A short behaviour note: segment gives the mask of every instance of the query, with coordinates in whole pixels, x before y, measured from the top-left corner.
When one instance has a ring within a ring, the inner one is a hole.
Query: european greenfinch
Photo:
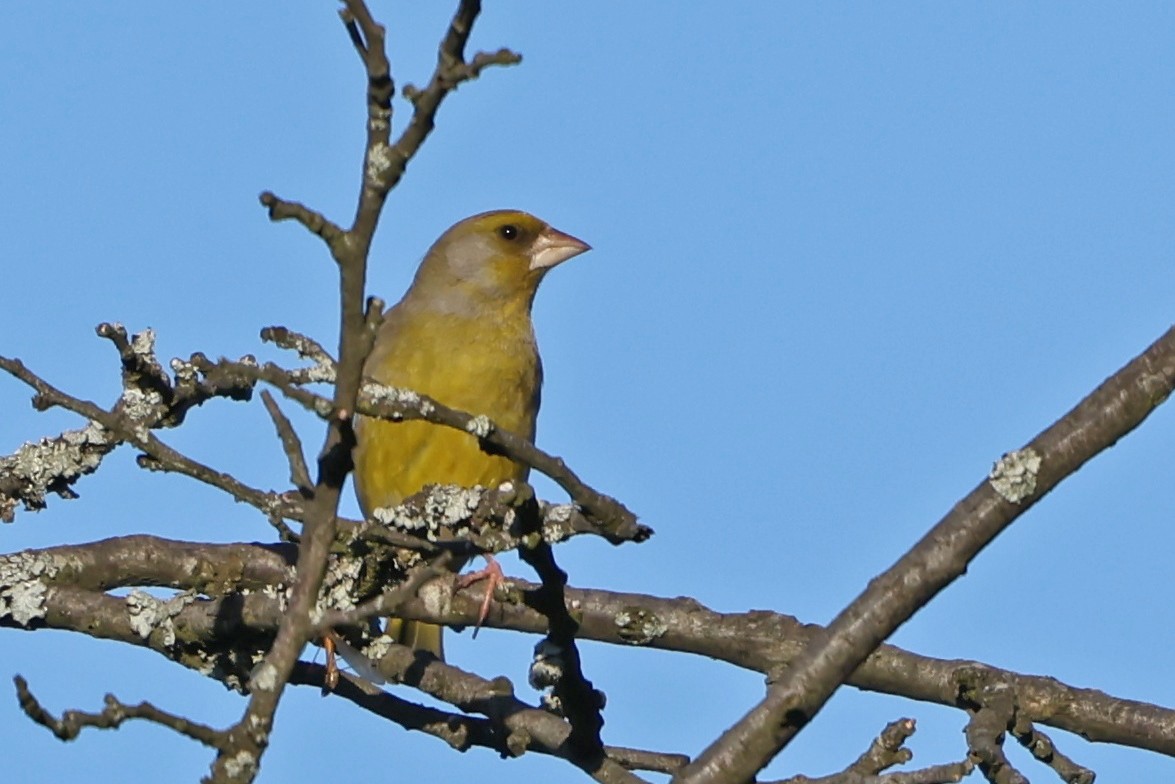
[[[405,297],[387,311],[364,370],[365,377],[383,384],[415,390],[457,410],[486,415],[499,427],[534,441],[543,372],[531,320],[531,307],[540,282],[551,268],[591,248],[585,243],[522,211],[504,210],[478,214],[452,225],[428,250]],[[509,480],[526,480],[528,467],[482,451],[475,435],[422,421],[392,422],[359,417],[356,424],[355,483],[361,509],[368,518],[376,508],[393,507],[430,484],[495,487]],[[394,619],[388,621],[387,633],[401,643],[443,657],[440,626]]]

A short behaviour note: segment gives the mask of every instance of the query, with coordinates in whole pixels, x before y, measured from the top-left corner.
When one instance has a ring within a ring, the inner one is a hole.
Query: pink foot
[[[488,615],[494,591],[504,580],[504,574],[500,566],[493,557],[485,554],[487,565],[484,569],[463,576],[458,579],[456,587],[460,590],[482,580],[487,580],[485,592],[472,638],[476,638],[477,634]]]

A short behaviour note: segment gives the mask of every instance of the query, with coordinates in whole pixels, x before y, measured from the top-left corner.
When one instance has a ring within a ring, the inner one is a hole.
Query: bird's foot
[[[487,580],[484,596],[479,613],[472,637],[476,638],[477,634],[488,615],[493,595],[497,587],[504,582],[504,574],[500,566],[492,556],[485,555],[487,566],[480,570],[463,576],[458,579],[456,587],[460,590],[482,580]]]

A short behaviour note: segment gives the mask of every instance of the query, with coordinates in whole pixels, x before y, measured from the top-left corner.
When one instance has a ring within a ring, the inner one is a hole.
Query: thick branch
[[[769,689],[766,697],[673,779],[680,784],[707,784],[751,779],[810,721],[831,695],[886,637],[923,605],[966,570],[967,564],[996,536],[1066,477],[1135,428],[1169,396],[1175,383],[1175,331],[1174,327],[1023,449],[1002,458],[990,476],[957,505],[895,565],[871,582],[865,591],[834,619],[822,640],[808,647]]]
[[[64,629],[149,647],[199,669],[193,645],[204,648],[200,662],[209,662],[208,653],[255,635],[272,635],[286,607],[280,597],[290,578],[291,545],[221,545],[178,542],[141,535],[0,556],[0,626]],[[1007,684],[1016,692],[1020,718],[1078,734],[1092,741],[1132,746],[1175,757],[1175,710],[1111,696],[1097,690],[1076,688],[1047,677],[1024,675],[974,662],[926,657],[883,644],[852,674],[849,683],[859,688],[954,707],[965,707],[959,685],[978,671],[987,681]],[[690,599],[670,599],[568,587],[564,593],[579,622],[577,638],[694,654],[764,673],[783,670],[824,633],[822,627],[801,624],[791,617],[763,611],[734,614],[717,613]],[[102,590],[132,585],[155,585],[190,591],[226,593],[225,599],[191,601],[169,617],[160,612],[160,632],[143,636],[133,628],[126,598],[103,595]],[[453,594],[451,577],[430,583],[446,591],[429,599],[413,598],[397,604],[396,614],[406,618],[470,627],[476,622],[482,599],[476,588]],[[486,626],[546,635],[547,617],[528,604],[540,585],[511,579],[493,604]],[[186,660],[164,645],[169,622],[182,645]],[[248,596],[231,593],[248,587]]]

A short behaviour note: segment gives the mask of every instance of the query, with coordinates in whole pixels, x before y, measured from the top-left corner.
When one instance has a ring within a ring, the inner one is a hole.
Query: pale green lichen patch
[[[246,722],[246,726],[251,736],[255,742],[263,746],[268,744],[269,734],[266,728],[266,721],[262,717],[255,714],[250,714]]]
[[[555,686],[563,678],[565,665],[563,648],[545,638],[535,646],[533,659],[528,674],[528,681],[533,688],[541,691]]]
[[[0,556],[0,586],[6,586],[25,581],[34,581],[43,578],[55,578],[63,564],[61,560],[45,554],[24,551],[12,554]]]
[[[273,691],[277,686],[278,679],[276,666],[268,662],[263,661],[258,666],[253,669],[249,679],[249,686],[251,691]]]
[[[189,385],[193,385],[197,382],[198,378],[197,370],[191,362],[177,358],[172,358],[169,363],[175,377],[177,384]]]
[[[413,390],[368,382],[363,384],[363,392],[375,403],[386,403],[398,407],[418,409],[421,402],[421,396]]]
[[[232,780],[252,780],[255,776],[257,768],[257,758],[251,751],[241,750],[224,762],[224,771]]]
[[[132,351],[139,356],[147,358],[151,358],[154,353],[156,338],[155,331],[149,328],[133,335],[130,342]]]
[[[575,510],[574,504],[560,504],[547,506],[544,511],[542,529],[542,538],[549,544],[554,544],[568,538],[571,534],[569,523]]]
[[[445,485],[432,486],[422,501],[417,499],[393,508],[378,508],[372,512],[373,519],[385,525],[417,533],[434,542],[442,529],[448,529],[459,535],[463,532],[458,525],[469,520],[481,501],[485,489],[480,486],[467,488]]]
[[[23,626],[35,619],[45,617],[47,610],[45,602],[48,591],[44,578],[52,578],[57,574],[61,566],[58,560],[50,556],[25,552],[0,557],[0,617],[9,617]]]
[[[354,608],[357,583],[362,574],[364,566],[362,559],[338,556],[330,558],[318,602],[312,613],[312,620],[317,624],[328,610],[348,610]]]
[[[215,660],[206,652],[201,649],[197,648],[192,651],[196,660],[190,660],[186,662],[190,668],[207,677],[213,677],[217,670],[217,666]]]
[[[67,431],[55,438],[25,443],[11,456],[0,458],[0,474],[17,478],[21,488],[14,496],[23,500],[26,509],[43,508],[45,495],[56,482],[70,484],[80,476],[94,472],[113,443],[106,430],[96,423],[90,422],[84,428]],[[11,521],[16,502],[14,498],[2,498],[0,502],[0,519]],[[60,494],[68,496],[68,490],[56,490]]]
[[[280,583],[273,585],[265,585],[261,590],[261,594],[278,601],[279,608],[283,613],[287,611],[292,593],[292,586],[294,577],[292,568],[290,568],[289,583]],[[241,589],[242,595],[248,595],[250,589]]]
[[[494,423],[484,414],[478,415],[469,420],[465,427],[466,431],[480,438],[486,438],[494,431]]]
[[[383,174],[392,166],[391,148],[384,142],[375,142],[369,146],[367,156],[366,176],[369,187],[376,187],[382,178]]]
[[[249,672],[252,667],[263,658],[264,652],[234,649],[211,652],[197,647],[182,651],[176,660],[199,673],[220,682],[227,688],[240,694],[248,693],[241,674]]]
[[[32,620],[46,616],[45,598],[48,588],[41,582],[23,582],[0,588],[0,617],[9,616],[16,622],[23,626],[28,625]]]
[[[304,377],[308,383],[334,383],[336,378],[335,368],[323,363],[319,363],[304,371]]]
[[[382,634],[369,642],[362,650],[365,657],[373,661],[378,661],[388,654],[392,646],[396,641],[388,635]]]
[[[427,583],[418,590],[418,596],[423,603],[427,612],[433,615],[441,615],[449,611],[452,599],[451,582],[438,580]]]
[[[146,390],[134,386],[125,388],[121,396],[122,412],[131,420],[135,422],[141,422],[154,419],[157,412],[163,404],[162,395],[154,389]]]
[[[191,592],[181,593],[165,601],[138,589],[133,589],[125,598],[131,629],[145,640],[158,630],[161,634],[159,641],[165,648],[175,644],[176,636],[173,620],[186,606],[196,600],[195,594]]]
[[[667,625],[657,616],[639,607],[631,606],[624,609],[615,616],[614,621],[618,629],[618,636],[625,642],[632,645],[647,645],[666,633]]]
[[[1018,504],[1036,492],[1037,478],[1042,462],[1041,456],[1033,449],[1030,447],[1005,454],[993,467],[988,478],[991,485],[998,495],[1010,503]]]

